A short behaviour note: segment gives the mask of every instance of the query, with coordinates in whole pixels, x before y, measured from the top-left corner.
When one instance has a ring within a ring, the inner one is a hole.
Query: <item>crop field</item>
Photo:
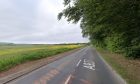
[[[74,49],[81,47],[83,45],[73,45],[75,44],[67,45],[48,45],[42,44],[36,45],[38,44],[34,45],[36,44],[32,45],[34,44],[30,45],[29,44],[27,45],[20,45],[16,44],[18,45],[8,45],[0,46],[0,72],[8,69],[14,66],[25,62],[39,59],[44,58],[58,54],[64,52]]]

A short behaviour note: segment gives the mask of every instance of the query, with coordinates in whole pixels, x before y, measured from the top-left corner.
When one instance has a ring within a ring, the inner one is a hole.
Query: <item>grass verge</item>
[[[17,49],[17,46],[11,48],[9,45],[10,48],[7,48],[9,47],[0,50],[1,54],[0,52],[0,72],[5,70],[9,70],[8,69],[17,65],[25,62],[39,59],[44,58],[58,54],[64,52],[74,49],[81,47],[81,45],[50,45],[52,46],[48,45],[50,46],[44,45],[33,45],[35,46],[30,47],[32,46],[29,47],[27,46],[23,48],[24,47],[18,47]]]
[[[125,58],[125,57],[119,54],[112,53],[108,51],[100,49],[97,49],[100,53],[103,58],[115,69],[117,73],[119,73],[122,77],[123,78],[127,81],[128,84],[140,84],[140,59],[134,60]]]

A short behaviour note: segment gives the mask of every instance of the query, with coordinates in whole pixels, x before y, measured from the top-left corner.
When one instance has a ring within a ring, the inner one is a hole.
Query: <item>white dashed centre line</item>
[[[78,67],[81,61],[80,59],[76,66]]]
[[[70,74],[69,76],[65,82],[64,84],[68,84],[70,80],[71,76]]]

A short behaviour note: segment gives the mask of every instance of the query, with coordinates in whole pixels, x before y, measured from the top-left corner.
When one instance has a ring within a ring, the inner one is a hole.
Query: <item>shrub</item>
[[[140,46],[137,46],[133,47],[129,47],[125,49],[125,56],[128,57],[136,59],[134,58],[140,58]]]

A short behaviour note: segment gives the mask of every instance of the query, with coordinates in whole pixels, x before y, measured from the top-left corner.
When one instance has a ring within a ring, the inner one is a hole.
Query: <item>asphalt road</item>
[[[117,74],[109,68],[96,51],[96,50],[90,47],[86,47],[72,54],[62,58],[47,65],[26,75],[12,81],[7,84],[125,84]]]

